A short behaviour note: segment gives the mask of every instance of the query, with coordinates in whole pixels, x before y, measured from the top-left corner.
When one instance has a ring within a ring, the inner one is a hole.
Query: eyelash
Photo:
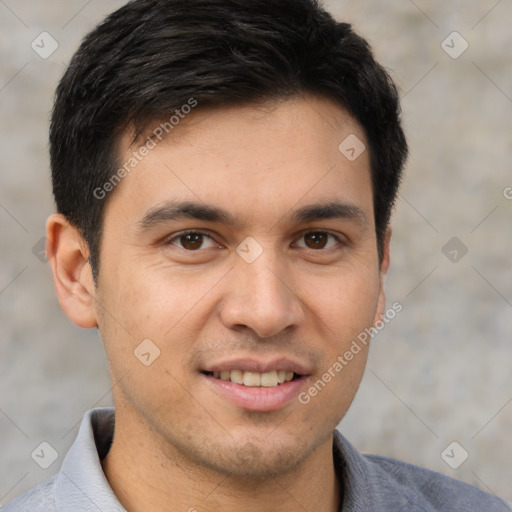
[[[183,248],[185,247],[180,247],[172,243],[172,241],[180,238],[189,234],[199,234],[207,237],[214,240],[211,234],[200,230],[189,229],[191,230],[185,230],[174,235],[165,242],[166,245],[174,245],[180,249],[190,253],[202,251],[206,249],[190,250]],[[328,231],[324,230],[308,230],[300,235],[299,239],[307,235],[312,233],[319,234],[325,234],[330,236],[334,238],[338,244],[345,245],[345,242],[338,236]],[[318,252],[327,251],[336,247],[330,247],[326,249],[315,249],[305,248],[314,252]]]

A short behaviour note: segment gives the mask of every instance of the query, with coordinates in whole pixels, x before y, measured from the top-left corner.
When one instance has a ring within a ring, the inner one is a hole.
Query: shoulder
[[[483,512],[512,512],[511,508],[502,500],[473,486],[430,470],[389,457],[362,454],[336,429],[334,436],[334,453],[335,464],[344,487],[344,503],[348,506],[347,510],[364,510],[370,512],[398,511],[417,512]]]
[[[440,511],[445,510],[471,512],[480,512],[484,510],[488,512],[508,512],[512,511],[502,500],[473,486],[433,471],[392,458],[374,455],[364,455],[369,467],[369,476],[382,495],[399,492],[410,508],[428,511]]]
[[[56,510],[55,501],[53,495],[54,486],[56,481],[57,476],[55,476],[45,481],[9,502],[1,507],[1,512],[52,512]]]

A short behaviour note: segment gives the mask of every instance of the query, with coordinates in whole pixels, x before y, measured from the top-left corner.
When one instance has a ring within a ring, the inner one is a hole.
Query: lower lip
[[[218,379],[208,375],[201,374],[207,384],[213,388],[215,392],[226,398],[230,401],[237,407],[250,411],[261,412],[266,412],[275,411],[281,409],[293,401],[297,396],[305,384],[307,379],[305,376],[299,378],[273,387],[251,387],[238,384],[226,380]]]

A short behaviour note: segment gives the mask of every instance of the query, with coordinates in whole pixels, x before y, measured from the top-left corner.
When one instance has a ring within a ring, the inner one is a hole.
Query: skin
[[[358,334],[381,318],[385,307],[383,283],[389,264],[389,229],[381,262],[377,253],[368,150],[351,163],[337,148],[349,134],[354,134],[368,146],[362,127],[339,106],[325,99],[306,97],[274,104],[239,106],[214,110],[197,110],[180,123],[170,137],[158,144],[116,188],[106,203],[98,282],[93,282],[86,243],[62,215],[54,214],[47,221],[48,253],[60,302],[69,318],[83,328],[99,327],[109,361],[116,412],[115,438],[102,466],[112,488],[127,511],[213,510],[289,511],[298,509],[335,512],[341,503],[343,485],[335,476],[332,453],[333,431],[348,410],[360,383],[367,358],[366,347],[305,406],[296,399],[274,411],[256,412],[237,407],[206,385],[200,370],[213,361],[222,361],[236,356],[265,359],[281,356],[302,362],[309,370],[303,390],[307,390],[349,347]],[[151,209],[176,199],[205,203],[228,210],[237,224],[188,219],[160,222],[144,230],[139,222]],[[333,200],[357,207],[363,217],[320,219],[298,224],[289,222],[290,213],[303,206]],[[134,349],[148,337],[160,349],[160,356],[147,367],[134,356]],[[241,258],[235,249],[249,236],[256,240],[264,251],[252,264]],[[193,246],[175,235],[188,228],[209,234]],[[119,161],[121,165],[133,152],[128,131],[119,142]],[[326,231],[340,238],[321,237],[317,246],[305,234]]]

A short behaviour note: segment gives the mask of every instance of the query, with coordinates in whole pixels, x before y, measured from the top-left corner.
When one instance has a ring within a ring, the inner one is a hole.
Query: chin
[[[223,447],[219,446],[206,452],[202,451],[198,461],[202,466],[206,466],[215,472],[236,478],[256,480],[272,479],[291,472],[305,460],[313,450],[313,448],[308,449],[304,444],[283,446],[276,445],[272,447],[267,441],[259,444],[250,441],[236,446],[231,445]]]

